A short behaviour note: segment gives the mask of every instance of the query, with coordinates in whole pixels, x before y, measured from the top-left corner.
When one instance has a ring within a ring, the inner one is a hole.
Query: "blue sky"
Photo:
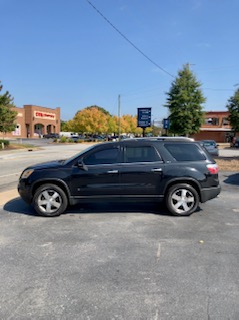
[[[112,114],[118,115],[118,94],[121,98],[121,114],[137,114],[137,108],[152,107],[152,119],[161,119],[167,116],[168,109],[163,106],[172,82],[178,71],[186,63],[190,63],[192,71],[201,83],[204,95],[207,99],[204,110],[226,110],[227,101],[234,93],[239,83],[239,18],[239,0],[89,0],[93,5],[130,41],[155,63],[151,63],[131,45],[85,0],[0,0],[0,26],[1,30],[0,61],[0,77],[4,93],[7,89],[13,97],[16,106],[21,107],[25,104],[30,104],[53,108],[61,107],[61,120],[71,120],[77,111],[95,104],[104,108]],[[155,66],[156,64],[166,72]]]

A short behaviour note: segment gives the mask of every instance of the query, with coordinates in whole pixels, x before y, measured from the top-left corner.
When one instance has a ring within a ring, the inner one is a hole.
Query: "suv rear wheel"
[[[44,184],[37,189],[33,199],[33,204],[34,208],[38,214],[43,216],[50,217],[58,216],[62,214],[66,209],[68,204],[68,201],[65,193],[61,188],[56,185],[52,184]]]
[[[198,206],[199,202],[199,196],[197,192],[191,185],[187,184],[174,184],[168,191],[166,198],[166,204],[167,208],[173,215],[178,216],[188,216],[196,210]]]

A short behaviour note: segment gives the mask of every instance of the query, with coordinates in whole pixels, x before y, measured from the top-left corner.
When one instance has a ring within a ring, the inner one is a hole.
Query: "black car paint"
[[[188,183],[194,186],[198,193],[200,201],[204,202],[219,195],[220,188],[217,174],[211,174],[206,167],[206,163],[216,163],[207,153],[205,161],[189,161],[181,162],[175,161],[170,153],[164,148],[164,144],[168,144],[172,142],[154,142],[150,140],[144,140],[135,142],[133,138],[132,141],[109,142],[97,145],[90,149],[66,161],[53,161],[40,164],[26,168],[35,170],[27,179],[20,178],[18,188],[19,193],[26,202],[32,203],[35,191],[41,185],[45,183],[52,183],[58,185],[65,191],[70,205],[85,201],[100,200],[117,200],[122,199],[142,201],[159,201],[163,199],[169,187],[176,183]],[[135,143],[139,146],[148,145],[152,146],[156,149],[158,156],[158,161],[152,162],[124,163],[124,150],[125,146],[134,145]],[[117,163],[112,164],[84,165],[84,158],[98,150],[102,150],[108,146],[120,148],[120,153],[121,157]]]

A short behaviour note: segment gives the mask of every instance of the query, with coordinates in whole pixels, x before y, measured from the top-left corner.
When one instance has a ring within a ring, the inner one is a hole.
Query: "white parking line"
[[[157,253],[157,260],[159,260],[161,252],[161,245],[159,242]]]

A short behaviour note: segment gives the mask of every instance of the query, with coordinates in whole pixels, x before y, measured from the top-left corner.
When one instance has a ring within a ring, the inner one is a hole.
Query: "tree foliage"
[[[13,99],[7,90],[4,94],[0,95],[0,132],[4,133],[3,134],[3,135],[8,132],[14,131],[16,127],[16,123],[15,123],[17,115],[17,112],[11,109],[14,107],[13,100]],[[2,86],[0,81],[0,93],[2,90]]]
[[[178,72],[178,77],[174,80],[168,93],[165,93],[168,95],[167,102],[165,106],[169,108],[170,116],[169,114],[170,124],[170,131],[175,134],[186,136],[199,132],[199,131],[204,119],[203,114],[203,107],[202,105],[206,100],[200,88],[201,84],[196,80],[196,78],[189,68],[189,64],[183,65],[183,69]]]
[[[90,106],[92,107],[87,107],[79,111],[75,114],[74,118],[66,122],[62,121],[62,131],[69,131],[81,133],[100,134],[111,134],[118,135],[119,131],[119,124],[120,126],[120,133],[132,133],[136,135],[142,134],[142,129],[137,127],[137,116],[127,115],[123,115],[119,120],[119,116],[113,116],[103,108],[96,106]],[[149,132],[153,130],[151,128],[147,128]]]
[[[90,109],[88,110],[93,109],[95,109],[96,108],[103,113],[108,116],[110,116],[110,113],[105,109],[99,106],[95,105],[91,106],[89,106],[84,109]]]
[[[227,106],[226,106],[229,112],[229,120],[232,128],[234,129],[235,133],[238,132],[239,132],[239,89],[237,89],[232,97],[229,98]]]
[[[138,127],[137,126],[137,116],[127,115],[128,114],[121,116],[121,132],[128,133],[132,133],[136,135],[138,135],[142,134],[142,129]]]
[[[74,116],[73,120],[69,121],[69,125],[72,131],[76,132],[93,133],[104,133],[108,132],[108,121],[110,117],[110,115],[106,114],[97,107],[93,107],[91,108],[86,108],[82,110],[77,112],[78,113]]]
[[[60,131],[67,132],[68,130],[68,122],[63,120],[61,120],[60,125]]]

